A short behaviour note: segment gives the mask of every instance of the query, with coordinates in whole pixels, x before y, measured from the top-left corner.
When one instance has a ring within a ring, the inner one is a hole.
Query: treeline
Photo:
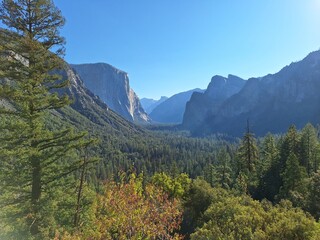
[[[189,239],[316,239],[319,235],[319,204],[320,200],[319,145],[318,131],[309,124],[299,133],[293,125],[284,136],[269,135],[257,141],[249,128],[241,140],[226,141],[226,136],[203,139],[192,139],[181,133],[154,133],[143,131],[131,135],[129,131],[125,133],[111,134],[104,132],[102,126],[90,129],[93,139],[81,131],[87,126],[96,126],[80,119],[78,129],[72,126],[64,116],[58,115],[64,111],[72,111],[68,106],[71,102],[68,96],[59,93],[62,88],[68,86],[68,81],[63,81],[59,75],[53,73],[65,67],[61,57],[64,51],[64,39],[58,34],[65,21],[51,0],[2,0],[0,7],[0,18],[6,29],[0,29],[0,180],[0,239]],[[73,120],[80,116],[73,112]]]
[[[257,139],[248,127],[242,139],[227,142],[223,138],[199,139],[191,139],[184,136],[165,134],[148,139],[150,145],[133,145],[132,151],[142,150],[137,156],[141,157],[140,165],[135,165],[137,159],[125,158],[123,164],[127,163],[126,171],[132,171],[145,174],[146,179],[160,178],[163,183],[160,187],[170,195],[182,199],[182,209],[183,219],[179,233],[188,238],[201,239],[213,239],[217,238],[228,239],[317,239],[319,226],[316,222],[320,216],[320,172],[319,168],[320,158],[320,151],[319,130],[309,123],[299,132],[293,124],[284,135],[270,135]],[[179,173],[188,173],[192,180],[191,185],[198,184],[207,189],[205,193],[197,193],[190,187],[182,197],[178,192],[183,191],[178,179]],[[187,206],[191,206],[200,200],[199,205],[190,210]],[[164,165],[159,164],[162,157],[167,157]],[[122,149],[123,154],[130,153],[130,149]],[[199,198],[188,201],[194,194]],[[148,158],[144,159],[145,156],[150,156],[151,161],[148,166]],[[121,179],[115,173],[115,181]],[[213,194],[209,199],[205,200],[208,194]],[[216,207],[221,208],[219,213],[216,213]],[[200,153],[200,157],[193,157]],[[215,216],[208,216],[214,212]],[[154,149],[159,150],[153,154]],[[198,194],[204,194],[201,198]],[[218,201],[219,196],[223,197]],[[225,229],[220,229],[223,225]]]
[[[263,138],[256,140],[253,133],[248,130],[234,152],[230,151],[230,147],[222,147],[218,152],[214,162],[203,169],[203,175],[205,180],[210,183],[213,187],[220,186],[226,189],[234,188],[259,200],[266,199],[276,204],[283,199],[290,200],[294,206],[300,207],[312,214],[318,220],[320,216],[319,194],[320,186],[319,181],[320,145],[318,135],[318,130],[310,124],[307,124],[299,133],[294,126],[291,126],[285,134],[280,136],[276,136],[269,134]]]
[[[233,141],[224,141],[225,137],[197,139],[165,133],[151,136],[145,139],[131,141],[127,140],[123,144],[119,143],[117,149],[108,142],[101,146],[108,146],[104,149],[103,158],[99,163],[95,173],[96,181],[112,178],[119,171],[129,171],[134,169],[137,174],[143,173],[150,176],[157,172],[166,172],[167,174],[186,173],[189,177],[194,178],[201,176],[214,187],[219,186],[226,188],[238,188],[249,194],[255,199],[267,199],[275,203],[284,198],[289,199],[296,205],[312,212],[315,217],[319,217],[315,211],[311,211],[310,202],[312,197],[309,193],[319,168],[320,156],[318,129],[308,123],[300,132],[292,125],[284,135],[275,135],[269,134],[262,138],[256,139],[251,131],[247,131],[242,139],[233,139]]]
[[[164,141],[163,146],[159,145],[157,156],[168,156],[168,167],[160,169],[153,174],[144,172],[143,168],[138,171],[133,159],[125,158],[115,168],[121,169],[103,180],[94,175],[96,166],[92,165],[84,165],[73,174],[58,180],[45,195],[47,195],[39,233],[33,238],[48,239],[193,239],[318,239],[320,232],[319,218],[320,204],[319,138],[317,129],[308,123],[300,132],[292,125],[284,135],[269,135],[257,140],[249,129],[240,140],[232,143],[215,139],[190,139],[186,137],[167,134],[148,139],[151,142]],[[211,157],[203,160],[197,169],[190,170],[194,177],[190,178],[184,171],[186,165],[189,165],[187,156],[184,163],[181,149],[189,149],[192,153],[193,146],[196,152],[201,150]],[[7,232],[8,239],[14,239],[23,234],[30,237],[27,225],[23,225],[23,218],[18,218],[3,227]],[[171,157],[170,151],[180,153],[181,161],[177,161]],[[83,163],[90,158],[90,146],[83,156]],[[100,163],[109,160],[101,158]],[[17,212],[13,206],[10,211]],[[84,170],[85,177],[81,178]],[[7,217],[12,214],[7,212]]]

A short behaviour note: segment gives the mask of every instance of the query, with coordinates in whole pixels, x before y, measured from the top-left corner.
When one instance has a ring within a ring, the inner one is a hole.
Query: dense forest
[[[114,117],[107,123],[98,123],[70,107],[74,101],[62,89],[70,85],[68,79],[64,80],[57,72],[66,68],[66,63],[62,60],[65,40],[58,34],[65,21],[51,0],[1,0],[0,18],[5,28],[0,29],[0,227],[0,239],[199,239],[314,239],[320,239],[320,149],[319,128],[308,124],[298,131],[293,124],[282,136],[269,134],[257,140],[248,123],[241,139],[223,135],[217,135],[205,138],[190,138],[186,132],[148,130],[128,123],[120,117]]]

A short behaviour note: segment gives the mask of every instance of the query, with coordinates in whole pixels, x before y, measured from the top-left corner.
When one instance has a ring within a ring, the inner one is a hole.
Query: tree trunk
[[[77,227],[78,227],[80,219],[80,212],[81,202],[83,187],[84,182],[85,178],[86,169],[87,161],[87,153],[85,153],[84,160],[81,172],[80,180],[79,191],[78,189],[77,200],[76,211],[74,217],[74,226]]]
[[[38,220],[39,205],[39,201],[41,196],[41,172],[40,159],[33,157],[31,161],[32,165],[32,187],[31,196],[32,210],[34,217],[34,219],[30,227],[30,231],[32,235],[37,235],[35,234],[39,233]]]

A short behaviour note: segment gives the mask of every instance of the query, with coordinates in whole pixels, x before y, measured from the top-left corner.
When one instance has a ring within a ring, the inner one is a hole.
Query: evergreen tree
[[[269,134],[264,138],[262,143],[260,156],[261,156],[258,168],[259,183],[258,192],[257,198],[262,199],[266,198],[266,199],[273,201],[276,194],[278,194],[281,181],[280,174],[278,170],[279,164],[279,151],[276,145],[275,139],[273,135]]]
[[[216,174],[217,176],[216,168],[213,164],[209,164],[204,170],[204,180],[209,183],[212,187],[214,187],[216,183]]]
[[[309,191],[308,196],[308,210],[318,221],[320,218],[320,170],[318,171],[312,175],[311,180],[308,187]]]
[[[302,129],[301,136],[300,153],[301,165],[305,167],[309,176],[312,172],[316,172],[319,164],[319,158],[320,156],[318,156],[319,145],[317,137],[317,132],[315,128],[309,123]]]
[[[255,172],[256,162],[257,164],[258,158],[258,150],[256,142],[256,140],[253,133],[250,131],[249,122],[247,124],[247,128],[246,132],[243,137],[237,153],[240,163],[240,171],[243,171],[249,173]]]
[[[53,110],[61,108],[69,104],[70,100],[67,96],[59,94],[55,90],[67,86],[68,80],[63,81],[54,71],[64,68],[64,63],[61,57],[64,52],[64,38],[60,36],[59,29],[63,26],[65,21],[60,12],[54,5],[51,0],[2,0],[0,7],[0,18],[6,29],[1,29],[0,48],[0,78],[3,82],[0,86],[0,99],[7,103],[1,105],[0,112],[1,121],[0,154],[2,160],[1,171],[1,181],[3,192],[11,193],[11,195],[1,194],[8,197],[1,202],[8,205],[21,204],[19,208],[24,209],[32,235],[37,235],[41,229],[41,223],[46,224],[42,219],[46,216],[43,212],[46,205],[43,194],[60,178],[69,174],[78,168],[78,163],[69,153],[79,145],[84,134],[75,134],[73,130],[60,125],[61,130],[55,130],[50,121],[50,114]]]
[[[248,192],[253,193],[258,183],[256,168],[256,165],[258,161],[258,149],[254,135],[250,130],[249,126],[249,122],[248,120],[247,126],[247,130],[244,136],[243,137],[237,152],[238,163],[239,167],[238,172],[238,177],[237,181],[241,179],[241,184],[244,185],[243,181],[245,180],[247,181],[245,185],[246,185]],[[240,183],[235,183],[238,184]]]
[[[221,147],[223,148],[219,150],[217,157],[216,176],[216,180],[220,186],[226,189],[227,189],[231,186],[232,180],[232,170],[230,166],[231,157],[230,156],[225,147]]]
[[[276,145],[275,139],[273,135],[269,133],[266,136],[263,140],[261,150],[259,166],[259,174],[260,176],[264,175],[264,173],[270,169],[270,167],[278,162],[279,155],[279,151]]]
[[[234,189],[240,194],[243,195],[241,194],[246,194],[250,193],[248,192],[249,188],[248,190],[249,180],[247,174],[246,174],[242,172],[241,171],[238,175],[236,180],[235,181]]]
[[[281,145],[280,152],[280,164],[279,168],[282,172],[286,164],[286,162],[288,158],[292,153],[297,157],[299,156],[300,152],[299,144],[300,140],[300,135],[297,131],[295,126],[293,125],[291,125],[288,130]]]
[[[286,162],[286,165],[284,171],[281,176],[282,176],[283,185],[280,190],[280,197],[288,199],[301,206],[302,202],[304,199],[306,191],[306,181],[305,181],[307,177],[306,170],[304,167],[299,164],[299,160],[298,159],[294,153],[291,153],[288,158]]]

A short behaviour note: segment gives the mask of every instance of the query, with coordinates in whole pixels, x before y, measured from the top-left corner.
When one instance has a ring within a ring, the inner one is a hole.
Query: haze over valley
[[[201,239],[256,240],[320,240],[320,42],[320,5],[317,0],[295,1],[197,1],[127,1],[1,0],[0,8],[0,240],[78,240],[135,239],[197,240]]]

